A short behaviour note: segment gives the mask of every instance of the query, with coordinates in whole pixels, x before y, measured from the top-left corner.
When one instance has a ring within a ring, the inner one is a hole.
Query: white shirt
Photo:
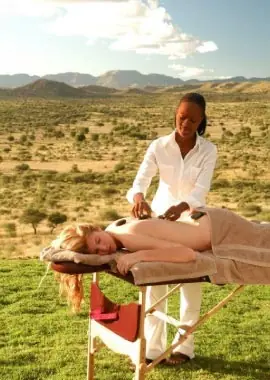
[[[136,193],[142,193],[145,195],[153,177],[159,169],[160,178],[158,188],[153,200],[151,207],[157,216],[162,214],[170,207],[185,201],[189,205],[191,209],[205,205],[205,199],[210,187],[217,156],[217,150],[214,144],[198,135],[197,134],[196,143],[193,149],[183,159],[178,145],[175,140],[175,130],[170,134],[159,138],[153,141],[148,148],[138,171],[132,187],[127,193],[127,198],[130,203],[133,203],[133,198]]]

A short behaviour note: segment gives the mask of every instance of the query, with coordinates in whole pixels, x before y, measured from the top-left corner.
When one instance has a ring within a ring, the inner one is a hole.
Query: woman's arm
[[[132,188],[129,189],[126,196],[129,203],[133,204],[134,200],[134,196],[140,192],[145,197],[148,188],[154,175],[156,174],[157,170],[156,156],[155,152],[156,148],[156,141],[153,141],[149,146],[146,152],[142,163],[141,164],[134,181]]]
[[[122,255],[117,258],[117,267],[120,273],[124,275],[127,273],[132,266],[139,262],[166,262],[181,263],[188,262],[196,260],[196,252],[190,248],[183,246],[177,246],[169,248],[164,249],[142,250],[130,254]]]

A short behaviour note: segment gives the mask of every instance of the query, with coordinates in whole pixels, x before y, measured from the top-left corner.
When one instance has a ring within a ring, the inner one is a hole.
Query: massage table
[[[105,344],[116,352],[127,353],[136,350],[136,359],[135,380],[144,380],[147,373],[172,352],[175,348],[186,340],[188,336],[225,305],[237,294],[243,290],[245,285],[270,285],[270,226],[253,223],[246,220],[226,209],[210,209],[204,208],[209,217],[211,225],[211,240],[212,250],[197,253],[195,261],[183,263],[157,262],[140,262],[131,267],[129,272],[125,277],[119,274],[108,255],[108,262],[101,265],[93,265],[94,261],[103,260],[105,256],[92,255],[85,255],[70,251],[56,250],[50,247],[42,252],[41,258],[52,262],[52,269],[58,272],[72,274],[93,273],[90,296],[89,333],[87,380],[92,380],[94,376],[94,356],[97,349],[96,337],[99,337]],[[178,290],[183,284],[192,282],[208,282],[215,285],[236,284],[236,288],[232,292],[205,314],[192,326],[184,326],[176,319],[158,310],[158,306]],[[171,344],[165,352],[148,365],[146,364],[144,326],[147,314],[151,314],[185,332],[181,335],[178,342]],[[109,300],[102,292],[99,287],[99,274],[102,270],[138,287],[139,295],[139,302],[126,305],[118,305]],[[174,285],[168,292],[148,308],[146,306],[146,286],[168,284]]]
[[[134,380],[144,380],[147,373],[166,357],[191,334],[230,301],[233,297],[244,289],[245,278],[241,278],[241,266],[249,264],[234,262],[230,260],[218,260],[209,254],[199,254],[199,259],[190,263],[141,263],[134,265],[125,277],[121,275],[109,264],[94,266],[71,262],[54,262],[50,265],[55,272],[74,274],[93,274],[90,290],[90,301],[88,345],[87,380],[93,380],[95,372],[94,357],[98,349],[97,336],[108,347],[115,352],[126,354],[135,350],[136,355],[135,374]],[[192,326],[182,326],[179,321],[165,313],[157,310],[158,305],[179,290],[184,283],[205,282],[221,285],[229,283],[237,283],[234,290],[205,314]],[[169,346],[165,352],[149,364],[146,364],[145,349],[146,343],[144,335],[144,328],[145,318],[149,313],[185,332],[180,337],[178,342]],[[105,272],[111,275],[138,287],[139,296],[138,302],[124,305],[115,304],[104,295],[99,286],[100,272]],[[146,309],[146,286],[151,285],[161,285],[168,284],[172,285],[164,296],[159,299],[150,307]],[[256,284],[261,283],[265,284],[267,276],[270,284],[270,268],[268,267],[262,277],[262,282],[256,280]],[[252,270],[262,270],[261,266]],[[240,268],[236,267],[240,264]]]

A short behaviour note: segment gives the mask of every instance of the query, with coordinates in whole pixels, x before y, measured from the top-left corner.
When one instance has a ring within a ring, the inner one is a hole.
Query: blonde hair
[[[77,252],[83,253],[87,253],[87,244],[86,239],[92,232],[100,230],[100,228],[96,226],[90,224],[84,223],[77,223],[77,224],[66,226],[61,232],[58,236],[51,244],[52,247],[58,249],[64,249],[71,250]]]
[[[82,253],[87,253],[87,237],[93,232],[101,229],[97,226],[92,225],[84,223],[77,223],[77,224],[66,226],[57,237],[56,239],[52,241],[51,246],[56,249],[64,249]],[[75,313],[79,312],[81,308],[81,304],[84,298],[83,289],[83,275],[81,274],[70,275],[70,274],[57,273],[56,278],[60,284],[59,290],[60,296],[66,297],[68,303],[71,307],[72,311]]]

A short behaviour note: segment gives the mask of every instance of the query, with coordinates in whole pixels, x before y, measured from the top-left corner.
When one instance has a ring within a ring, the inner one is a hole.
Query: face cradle
[[[203,119],[203,112],[200,106],[195,103],[183,101],[178,108],[176,114],[176,129],[178,134],[184,139],[188,139],[192,138],[195,134],[200,124]]]
[[[97,231],[95,231],[88,235],[86,239],[87,246],[88,252],[92,254],[105,255],[114,253],[117,249],[116,244],[113,238],[108,232],[101,230]]]

